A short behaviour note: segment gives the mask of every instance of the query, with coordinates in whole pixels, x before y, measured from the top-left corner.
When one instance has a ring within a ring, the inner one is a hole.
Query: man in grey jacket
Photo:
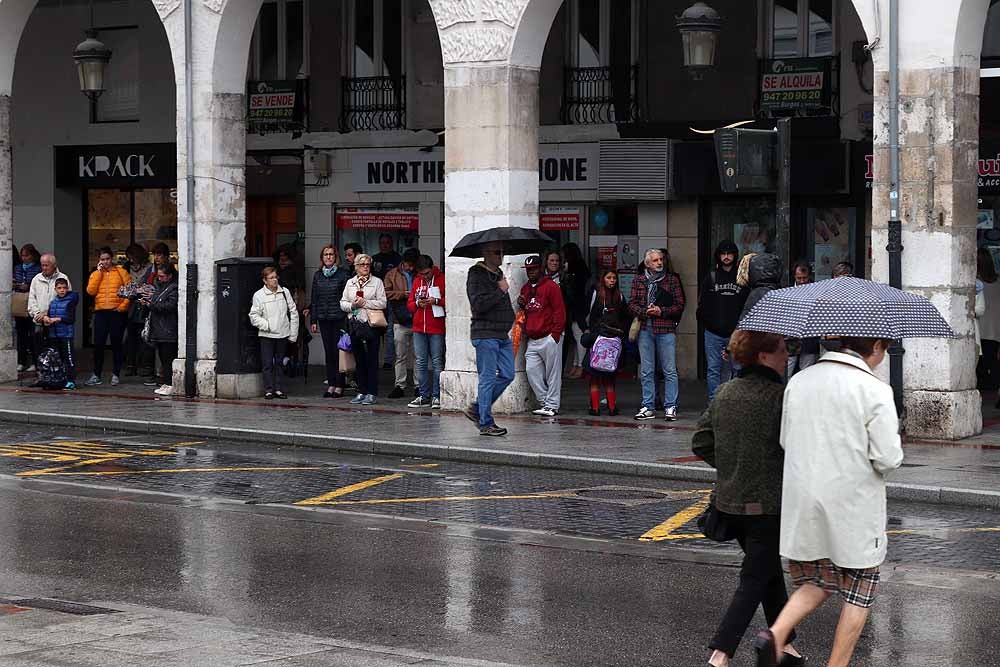
[[[479,377],[477,400],[464,411],[468,418],[478,424],[481,436],[502,436],[507,434],[507,430],[496,425],[492,415],[492,407],[514,379],[514,364],[512,344],[509,335],[514,319],[514,313],[509,294],[509,284],[500,268],[503,258],[502,243],[484,245],[484,259],[469,270],[467,278],[467,291],[471,313],[470,337],[476,352],[477,370]]]

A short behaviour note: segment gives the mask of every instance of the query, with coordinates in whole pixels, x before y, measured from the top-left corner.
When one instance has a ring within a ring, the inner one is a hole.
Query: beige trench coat
[[[781,444],[785,451],[781,519],[780,551],[783,556],[800,562],[826,559],[843,568],[861,569],[881,565],[886,555],[886,507],[885,474],[901,465],[903,456],[892,389],[875,376],[861,358],[845,353],[829,352],[817,363],[793,376],[784,392]]]

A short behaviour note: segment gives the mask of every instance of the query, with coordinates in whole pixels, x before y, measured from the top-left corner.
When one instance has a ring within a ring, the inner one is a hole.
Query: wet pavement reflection
[[[3,595],[45,596],[84,601],[121,601],[225,617],[238,623],[532,665],[702,665],[705,645],[736,582],[734,550],[693,537],[694,527],[685,524],[656,541],[640,542],[640,537],[700,501],[702,486],[669,481],[405,459],[375,459],[304,450],[95,434],[7,429],[0,447],[0,573]],[[856,665],[991,665],[1000,643],[992,612],[1000,597],[997,569],[1000,515],[961,508],[893,504],[892,549],[881,596],[860,644]],[[838,610],[832,604],[802,629],[801,648],[821,665]],[[746,645],[736,665],[751,664]]]

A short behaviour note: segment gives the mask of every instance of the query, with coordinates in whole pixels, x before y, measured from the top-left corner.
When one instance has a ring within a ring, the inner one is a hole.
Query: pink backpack
[[[622,344],[620,339],[616,337],[610,337],[598,336],[595,341],[590,351],[590,365],[592,369],[599,372],[612,373],[617,371],[622,351]]]

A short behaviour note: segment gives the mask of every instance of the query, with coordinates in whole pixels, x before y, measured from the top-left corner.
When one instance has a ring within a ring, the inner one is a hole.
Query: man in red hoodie
[[[440,375],[444,366],[445,332],[445,274],[434,265],[433,259],[427,255],[420,255],[415,266],[417,273],[408,297],[407,307],[413,315],[412,330],[415,359],[415,373],[420,395],[407,405],[411,408],[423,408],[440,409]]]
[[[560,407],[561,389],[562,355],[561,334],[565,329],[566,313],[560,287],[547,276],[543,275],[543,264],[540,256],[529,256],[524,265],[528,280],[521,290],[517,303],[525,312],[525,334],[528,340],[525,354],[527,379],[541,406],[532,412],[537,415],[551,417],[556,415]]]

